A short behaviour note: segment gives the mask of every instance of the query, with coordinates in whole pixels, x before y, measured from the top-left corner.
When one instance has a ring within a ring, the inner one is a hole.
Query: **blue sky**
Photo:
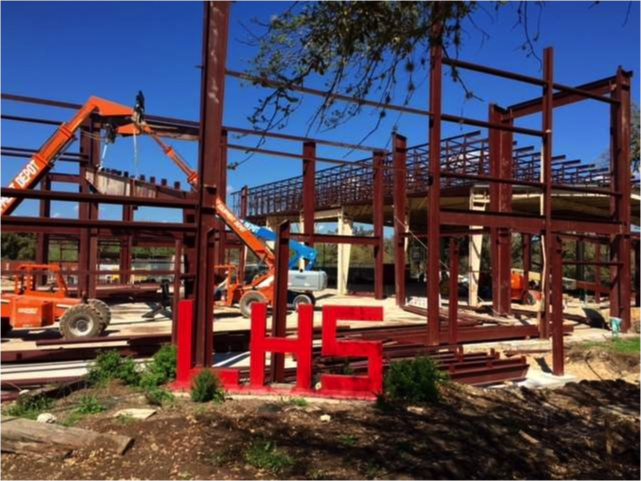
[[[91,94],[131,105],[138,90],[145,91],[148,113],[198,120],[200,78],[202,3],[194,2],[3,2],[1,21],[1,68],[2,92],[83,103]],[[555,81],[572,86],[614,74],[618,65],[635,72],[632,97],[639,102],[639,2],[633,2],[629,18],[624,26],[628,2],[604,2],[590,9],[591,2],[547,2],[542,14],[541,37],[536,47],[539,52],[548,45],[555,48]],[[514,28],[517,6],[509,4],[496,15],[489,5],[473,19],[491,36],[482,43],[480,33],[469,24],[460,58],[539,77],[539,63],[517,49],[523,40],[520,28]],[[604,104],[586,102],[554,112],[554,153],[592,162],[608,145],[608,107]],[[473,73],[464,73],[464,80],[483,101],[465,101],[460,86],[445,83],[444,112],[485,119],[490,100],[504,106],[540,95],[537,88]],[[131,139],[122,139],[109,150],[105,162],[107,167],[184,181],[181,172],[147,139],[141,140],[135,153]],[[252,28],[251,17],[266,21],[287,7],[288,2],[238,2],[233,4],[228,67],[243,71],[255,51],[242,42],[247,35],[240,22]],[[298,160],[256,156],[228,175],[230,190],[299,175],[301,167]],[[233,78],[227,78],[224,124],[248,128],[247,117],[264,91],[244,86]],[[425,117],[389,115],[386,123],[364,143],[386,148],[394,122],[413,145],[427,141],[427,121]],[[46,140],[52,128],[2,121],[2,145],[37,148]],[[332,132],[312,132],[311,136],[357,143],[373,126],[377,117],[368,111],[342,128]],[[2,113],[39,116],[64,121],[72,115],[72,111],[29,106],[2,101]],[[305,122],[318,100],[308,97],[285,131],[303,136],[307,129]],[[2,185],[6,185],[26,159],[2,158]],[[320,146],[318,156],[355,159],[363,155]],[[196,165],[196,143],[176,142],[175,146],[192,165]],[[76,217],[73,204],[53,203],[54,216]],[[301,145],[270,140],[266,147],[300,153]],[[137,219],[175,218],[151,209],[140,209]],[[427,108],[427,83],[423,84],[411,105]],[[34,215],[34,202],[24,202],[16,215]],[[103,218],[117,218],[119,208],[106,206],[101,212]],[[540,128],[540,116],[532,116],[518,125]],[[456,134],[469,129],[445,124],[444,135]],[[232,150],[229,161],[243,160],[245,154]],[[232,139],[237,144],[252,145],[254,138]],[[537,139],[516,138],[523,145],[536,144]],[[70,167],[59,163],[57,171],[69,171]]]

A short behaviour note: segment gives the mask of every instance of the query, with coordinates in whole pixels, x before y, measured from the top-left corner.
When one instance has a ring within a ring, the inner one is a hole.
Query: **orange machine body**
[[[531,289],[522,273],[512,272],[511,275],[511,300],[521,302],[530,305],[541,299],[541,295],[540,291]]]
[[[60,271],[60,267],[55,265],[26,264],[19,266],[14,281],[14,293],[3,293],[1,297],[1,319],[8,319],[13,328],[33,328],[50,326],[58,320],[71,305],[81,304],[82,300],[68,297],[68,287]],[[50,290],[37,290],[35,283],[35,272],[53,272],[55,283]]]

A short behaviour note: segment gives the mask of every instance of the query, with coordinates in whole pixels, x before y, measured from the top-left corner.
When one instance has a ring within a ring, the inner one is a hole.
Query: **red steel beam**
[[[514,118],[517,118],[541,112],[543,108],[543,97],[542,97],[511,105],[508,109]],[[576,88],[584,94],[588,92],[592,94],[601,96],[610,93],[617,77],[607,77],[607,78],[584,84]],[[572,92],[564,91],[553,94],[553,107],[555,108],[571,104],[580,101],[585,100],[586,96],[580,96]]]
[[[406,298],[405,291],[405,267],[406,263],[405,254],[405,234],[408,226],[405,225],[407,212],[407,141],[405,137],[394,132],[392,139],[393,147],[393,164],[395,168],[393,176],[393,200],[394,234],[395,272],[396,304],[403,307]]]
[[[37,233],[36,258],[36,263],[41,264],[48,264],[49,260],[49,251],[50,235],[47,233]],[[51,202],[45,199],[41,199],[39,205],[39,216],[43,218],[47,218],[51,216]],[[50,190],[51,186],[51,179],[49,174],[46,174],[40,183],[40,187],[41,191],[46,192]],[[47,281],[47,275],[42,275],[38,281],[38,285],[45,285]]]
[[[543,77],[546,83],[543,89],[543,104],[542,129],[545,133],[543,140],[543,146],[542,165],[544,188],[543,208],[544,212],[544,223],[543,230],[545,257],[541,279],[543,290],[543,310],[540,320],[539,330],[541,338],[549,339],[549,331],[552,288],[551,266],[558,260],[553,257],[555,253],[552,236],[552,156],[553,102],[553,52],[552,48],[546,48],[544,52]]]
[[[287,296],[290,229],[290,225],[289,221],[284,221],[278,227],[275,245],[276,267],[274,275],[274,280],[272,324],[271,333],[272,336],[281,338],[286,336]],[[271,367],[270,376],[271,382],[283,383],[285,379],[285,357],[283,353],[272,352],[271,357]]]
[[[239,283],[243,285],[245,277],[247,249],[246,245],[242,242],[239,254],[239,265],[237,274]],[[248,198],[249,190],[246,185],[241,188],[241,192],[240,197],[241,197],[240,206],[240,219],[244,221],[247,217],[248,209]]]
[[[347,244],[358,245],[375,245],[379,243],[379,239],[374,236],[348,236],[329,234],[314,234],[313,238],[315,243]],[[291,233],[291,238],[296,240],[307,241],[312,237],[304,233]]]
[[[564,334],[563,329],[563,259],[562,240],[556,235],[552,234],[547,240],[553,245],[551,250],[554,256],[551,267],[551,281],[552,285],[550,290],[552,295],[551,304],[552,311],[551,316],[552,326],[552,338],[553,364],[552,371],[554,375],[560,376],[564,375],[564,342],[563,338]]]
[[[81,229],[79,247],[79,269],[88,272],[96,268],[98,263],[98,249],[96,233],[89,224],[98,219],[98,204],[94,202],[84,202],[79,205],[79,225]],[[91,193],[91,187],[87,179],[87,173],[88,167],[96,169],[100,162],[100,140],[96,137],[101,128],[100,124],[95,123],[91,118],[85,122],[85,131],[81,132],[81,153],[88,157],[88,164],[80,164],[80,172],[81,182],[79,187],[82,194],[87,195]],[[79,296],[84,297],[95,298],[97,278],[88,274],[79,276],[78,280]],[[48,219],[51,221],[60,219]]]
[[[442,91],[442,70],[443,50],[441,45],[437,42],[430,48],[429,103],[429,109],[432,114],[429,123],[429,152],[428,173],[430,181],[427,197],[427,244],[428,248],[426,265],[427,291],[427,345],[437,345],[439,341],[440,322],[439,303],[440,291],[439,287],[440,275],[440,236],[441,214],[440,204],[441,190],[440,165],[441,155]]]
[[[213,312],[215,281],[213,266],[215,262],[215,250],[210,241],[211,235],[215,237],[218,224],[215,217],[215,204],[216,190],[222,188],[221,180],[222,162],[221,155],[222,125],[225,79],[225,69],[227,53],[230,3],[209,1],[204,3],[204,15],[202,61],[200,127],[198,166],[198,176],[196,218],[195,261],[193,343],[192,355],[193,367],[209,367],[212,363],[213,327]]]
[[[631,326],[631,273],[630,269],[631,261],[631,204],[629,200],[631,192],[630,157],[630,125],[631,119],[630,76],[619,67],[616,77],[616,87],[613,93],[614,98],[620,102],[611,106],[611,152],[612,190],[622,195],[611,200],[611,214],[614,220],[622,226],[622,231],[612,239],[610,256],[612,261],[621,265],[611,267],[612,285],[610,296],[610,313],[622,320],[622,331],[627,332]]]
[[[316,199],[316,185],[315,181],[316,171],[316,144],[313,142],[305,142],[303,145],[303,187],[302,191],[303,199],[303,229],[304,233],[310,235],[306,244],[313,247],[314,243],[315,223]]]
[[[450,271],[449,294],[448,319],[449,345],[455,345],[458,343],[458,283],[459,261],[459,248],[458,239],[454,238],[450,238]]]
[[[384,209],[385,205],[384,190],[384,177],[385,173],[384,168],[384,153],[379,151],[374,154],[372,171],[373,175],[373,193],[372,197],[373,219],[373,225],[374,235],[378,241],[374,246],[374,273],[375,277],[374,282],[374,295],[375,299],[384,299]]]

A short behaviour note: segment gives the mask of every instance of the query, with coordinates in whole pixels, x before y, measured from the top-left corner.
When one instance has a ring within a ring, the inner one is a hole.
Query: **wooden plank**
[[[75,449],[88,446],[95,443],[106,449],[111,449],[119,454],[123,454],[132,443],[133,439],[126,436],[111,434],[105,434],[83,429],[66,427],[53,424],[46,424],[20,418],[8,418],[1,416],[2,427],[1,434],[2,444],[6,440],[13,441],[49,443]]]
[[[42,457],[53,460],[61,460],[69,456],[72,450],[66,447],[31,441],[21,441],[2,438],[1,451],[9,453],[20,454]]]

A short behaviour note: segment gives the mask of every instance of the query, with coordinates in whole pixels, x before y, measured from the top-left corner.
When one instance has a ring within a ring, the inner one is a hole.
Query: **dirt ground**
[[[139,407],[145,404],[144,396],[116,383],[95,392],[108,409],[102,413],[82,418],[76,426],[100,431],[124,434],[135,438],[133,446],[121,457],[90,446],[61,461],[2,453],[2,479],[460,479],[639,479],[639,384],[608,380],[572,383],[556,390],[502,389],[481,389],[453,385],[446,387],[440,404],[417,410],[399,406],[382,406],[371,403],[310,403],[252,399],[228,400],[221,404],[196,404],[182,398],[159,410],[156,415],[144,421],[113,419],[114,412],[125,407]],[[62,419],[87,391],[81,391],[59,401],[53,412]],[[321,420],[323,414],[330,414],[328,423]]]

